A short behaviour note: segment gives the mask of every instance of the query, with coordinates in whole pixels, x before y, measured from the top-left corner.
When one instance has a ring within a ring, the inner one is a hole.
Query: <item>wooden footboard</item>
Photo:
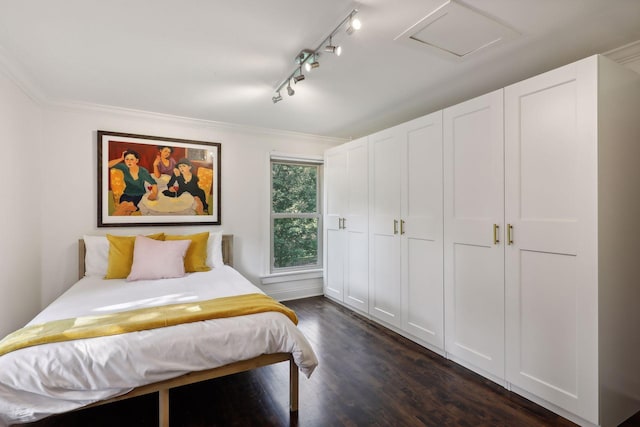
[[[237,362],[224,366],[203,371],[193,372],[172,379],[139,387],[123,395],[106,400],[97,402],[78,409],[79,410],[111,403],[118,401],[156,392],[159,392],[159,427],[169,427],[169,390],[173,388],[250,370],[277,363],[289,361],[290,369],[289,387],[290,391],[290,411],[295,413],[298,409],[298,399],[299,391],[298,387],[299,377],[299,372],[291,354],[287,353],[277,353],[264,355],[251,359]]]

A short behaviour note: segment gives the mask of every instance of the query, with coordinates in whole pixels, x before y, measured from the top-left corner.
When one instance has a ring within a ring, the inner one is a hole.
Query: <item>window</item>
[[[322,266],[321,249],[322,222],[320,197],[321,191],[321,171],[320,164],[278,160],[271,159],[271,272],[278,272],[319,268]]]

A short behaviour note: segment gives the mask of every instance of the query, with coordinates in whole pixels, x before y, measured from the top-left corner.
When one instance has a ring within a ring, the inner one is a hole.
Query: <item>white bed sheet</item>
[[[209,369],[268,353],[289,352],[304,375],[310,376],[318,362],[313,349],[298,328],[282,313],[269,312],[244,316],[210,320],[139,332],[41,345],[18,350],[0,357],[0,426],[37,420],[52,414],[66,412],[95,402],[126,393],[135,387],[179,376],[188,372]],[[52,320],[136,309],[182,302],[192,302],[227,296],[262,292],[231,267],[226,266],[206,272],[189,274],[183,278],[132,282],[86,277],[78,282],[32,320],[29,324],[37,324]]]

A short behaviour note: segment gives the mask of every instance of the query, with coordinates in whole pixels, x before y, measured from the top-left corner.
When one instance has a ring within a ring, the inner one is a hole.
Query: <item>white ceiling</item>
[[[0,0],[0,62],[21,80],[21,84],[44,101],[58,103],[74,102],[114,106],[242,125],[345,138],[358,137],[425,114],[581,58],[640,40],[640,0],[464,0],[457,1],[515,30],[519,34],[501,45],[489,47],[456,62],[396,38],[447,0],[363,0],[357,3],[343,0],[121,0]],[[364,27],[350,37],[341,31],[333,41],[343,46],[343,56],[321,55],[320,66],[294,87],[296,94],[274,105],[271,100],[275,87],[295,69],[294,58],[302,48],[315,48],[354,7]],[[456,28],[453,37],[464,37],[466,28]]]

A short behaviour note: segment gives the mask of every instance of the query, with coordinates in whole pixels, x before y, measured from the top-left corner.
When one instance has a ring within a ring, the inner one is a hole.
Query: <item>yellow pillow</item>
[[[191,240],[192,243],[190,244],[184,259],[185,272],[196,272],[209,271],[210,269],[206,262],[207,258],[207,245],[209,237],[209,232],[200,233],[189,235],[165,235],[164,240]]]
[[[109,247],[108,264],[105,279],[116,279],[127,278],[130,273],[133,261],[133,255],[135,240],[135,236],[118,236],[107,234],[106,236],[109,242]],[[164,240],[164,233],[157,233],[145,236],[157,240]]]

